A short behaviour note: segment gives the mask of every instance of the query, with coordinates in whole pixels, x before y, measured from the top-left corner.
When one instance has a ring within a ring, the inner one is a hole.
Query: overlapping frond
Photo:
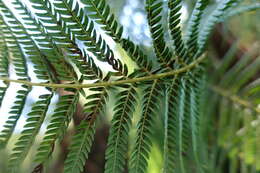
[[[106,61],[116,70],[123,72],[126,70],[121,61],[117,59],[115,59],[113,51],[111,50],[109,46],[106,42],[101,36],[101,35],[98,36],[96,31],[94,27],[94,23],[88,19],[88,18],[83,11],[77,2],[70,0],[64,0],[62,1],[55,1],[52,3],[54,7],[54,11],[56,11],[56,17],[60,16],[59,17],[64,23],[67,29],[74,40],[76,39],[82,41],[87,49],[89,51],[95,55],[99,60]],[[49,5],[49,10],[51,13],[51,5]],[[73,2],[75,2],[75,7],[73,3]]]
[[[182,0],[170,0],[168,1],[169,15],[169,30],[172,38],[174,42],[175,50],[175,54],[180,58],[184,59],[187,58],[183,56],[185,56],[187,52],[182,36],[182,31],[180,25],[181,20],[180,18],[181,16]]]
[[[255,3],[247,5],[242,4],[235,8],[233,8],[227,11],[223,17],[219,19],[219,22],[222,22],[226,20],[231,17],[236,16],[237,16],[246,12],[255,11],[260,8],[260,3],[258,2]]]
[[[252,53],[247,53],[238,60],[236,60],[237,57],[233,54],[229,53],[227,58],[229,61],[224,60],[220,61],[220,65],[216,69],[215,73],[221,73],[221,76],[217,75],[213,82],[212,90],[221,97],[214,105],[221,111],[214,113],[221,118],[218,119],[219,129],[216,131],[218,135],[217,140],[218,145],[222,147],[223,150],[227,151],[228,159],[233,162],[237,162],[238,154],[239,156],[240,162],[235,169],[239,170],[241,165],[245,164],[255,170],[259,170],[258,163],[259,158],[258,137],[259,130],[258,128],[260,111],[258,107],[259,101],[259,85],[257,77],[260,68],[259,57],[255,57]],[[245,154],[240,155],[240,151]]]
[[[143,53],[140,47],[136,45],[131,41],[126,39],[122,39],[121,43],[123,47],[127,52],[130,56],[131,59],[136,62],[139,68],[143,69],[147,72],[150,72],[152,70],[153,66],[151,60],[149,60],[147,55]]]
[[[124,85],[123,89],[124,90],[117,94],[118,101],[117,99],[117,104],[114,109],[115,111],[111,124],[112,124],[110,129],[107,147],[106,152],[106,158],[105,173],[121,173],[124,169],[125,164],[126,160],[126,156],[128,148],[128,135],[131,125],[131,119],[135,110],[137,99],[137,95],[136,86],[130,85]]]
[[[89,17],[90,17],[96,22],[101,25],[101,28],[110,36],[117,42],[120,42],[122,35],[123,31],[123,27],[116,21],[114,14],[112,14],[110,8],[109,4],[107,4],[106,0],[81,0],[81,1],[85,6],[86,4],[85,9]]]
[[[2,32],[5,45],[2,45],[6,50],[2,52],[8,51],[10,55],[11,55],[9,60],[14,62],[13,65],[18,79],[31,81],[30,80],[30,76],[29,78],[27,68],[26,62],[27,64],[26,59],[18,42],[14,36],[12,34],[8,26],[3,23],[1,25]],[[4,126],[4,128],[1,132],[0,134],[1,142],[1,147],[5,147],[9,140],[13,132],[17,122],[24,107],[27,95],[28,95],[32,88],[25,85],[21,85],[22,89],[18,90],[17,92],[16,101],[15,99],[14,104],[11,108],[11,110],[9,113],[10,115]],[[4,59],[6,58],[2,57],[2,61],[6,60]]]
[[[44,163],[48,158],[51,155],[53,146],[54,146],[55,142],[58,138],[62,139],[70,122],[76,110],[77,105],[79,98],[79,92],[76,90],[67,91],[72,93],[60,97],[57,105],[53,115],[51,116],[51,120],[48,126],[47,125],[47,130],[45,133],[43,140],[40,145],[36,156],[35,161],[39,163]]]
[[[208,3],[208,0],[198,0],[195,5],[194,9],[188,23],[187,28],[186,39],[186,43],[188,51],[192,54],[196,51],[198,47],[197,42],[199,31],[199,30],[201,23],[202,16],[205,9]]]
[[[28,117],[24,126],[24,130],[21,133],[21,135],[16,143],[12,153],[9,159],[9,164],[8,169],[9,167],[9,172],[17,172],[20,165],[27,155],[35,139],[36,135],[37,135],[46,116],[47,111],[52,98],[53,94],[47,94],[39,96],[39,99],[32,108],[32,112],[28,113]]]
[[[89,114],[86,117],[77,128],[77,130],[75,134],[72,139],[72,143],[69,148],[69,153],[65,161],[65,165],[64,172],[67,173],[81,173],[83,170],[83,168],[88,157],[88,154],[90,151],[94,138],[96,123],[98,114],[102,113],[105,103],[107,99],[108,95],[106,88],[102,87],[98,87],[96,88],[92,88],[91,91],[95,93],[86,97],[87,102],[84,106],[84,112]]]
[[[142,101],[143,99],[142,114],[137,126],[137,132],[136,139],[133,150],[131,154],[130,161],[130,170],[129,168],[130,173],[145,173],[148,163],[149,155],[151,148],[152,143],[151,140],[152,131],[152,127],[154,123],[155,116],[158,114],[159,106],[158,101],[159,103],[158,97],[159,99],[162,95],[162,90],[160,82],[157,79],[144,88]]]
[[[37,20],[31,16],[33,16],[23,4],[17,0],[14,3],[19,10],[23,9],[24,11],[20,13],[23,17],[23,20],[25,20],[25,24],[31,25],[33,27],[29,29],[35,32],[38,36],[43,34],[47,37],[37,37],[37,40],[41,39],[42,41],[46,42],[45,45],[49,46],[53,44],[55,52],[55,45],[59,49],[57,50],[63,54],[60,56],[59,52],[57,57],[65,56],[74,63],[81,73],[81,78],[88,80],[91,75],[93,76],[97,75],[97,77],[101,75],[101,70],[95,64],[92,58],[79,48],[69,37],[62,28],[62,27],[59,23],[55,23],[56,18],[49,14],[47,10],[40,4],[34,4],[44,11],[50,19],[49,20],[45,19],[41,20],[41,13],[36,13],[36,17],[37,15],[39,20]],[[64,70],[64,63],[59,63],[61,67],[56,70]],[[51,23],[52,27],[47,25]],[[46,24],[46,20],[49,22]],[[91,66],[91,68],[88,67]],[[69,70],[69,68],[66,69]]]
[[[1,46],[0,47],[1,51],[0,56],[0,73],[1,77],[9,77],[9,62],[8,58],[9,54],[7,50],[7,46],[4,39],[3,40],[3,35],[1,34],[1,37],[0,42]],[[9,83],[3,83],[0,88],[0,105],[1,107],[7,88],[9,87]],[[1,33],[4,31],[3,30],[3,22],[4,21],[0,20]]]
[[[169,65],[169,62],[170,64],[173,57],[173,54],[170,49],[166,44],[164,37],[164,30],[162,26],[162,17],[163,1],[159,0],[146,0],[146,5],[147,17],[153,42],[154,49],[158,59],[161,64],[162,62],[162,65]]]
[[[88,157],[88,154],[90,151],[94,138],[96,127],[97,116],[102,113],[103,110],[106,102],[108,98],[108,92],[106,88],[104,87],[96,87],[90,89],[91,94],[86,97],[86,103],[84,106],[84,113],[87,114],[85,118],[77,128],[77,132],[76,133],[73,137],[72,139],[73,141],[69,148],[69,153],[65,161],[65,165],[64,172],[69,173],[79,173],[83,171],[83,168]],[[104,79],[101,78],[97,81],[103,81],[101,80],[107,81],[111,78],[109,73]]]
[[[219,18],[222,18],[225,13],[228,10],[238,1],[236,0],[225,0],[218,3],[216,8],[213,11],[208,17],[201,28],[198,37],[198,48],[196,52],[196,56],[200,56],[204,49],[205,49],[206,43],[212,30],[215,25],[215,24],[219,22]]]
[[[183,103],[183,92],[181,84],[181,78],[177,78],[173,79],[172,83],[168,91],[168,114],[166,114],[165,121],[165,137],[164,144],[164,163],[163,172],[167,173],[172,171],[179,172],[184,170],[184,165],[182,149],[182,140],[184,112],[183,111],[184,104]]]

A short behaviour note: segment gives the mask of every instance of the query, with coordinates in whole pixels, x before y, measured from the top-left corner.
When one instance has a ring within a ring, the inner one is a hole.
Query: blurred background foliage
[[[209,45],[208,58],[210,56],[208,68],[209,74],[207,78],[209,82],[209,86],[219,86],[228,90],[222,90],[218,88],[208,89],[205,94],[203,123],[201,131],[203,131],[203,139],[209,145],[200,147],[208,147],[207,153],[201,153],[203,156],[208,158],[208,162],[203,165],[209,173],[260,173],[260,115],[241,105],[237,99],[225,93],[230,90],[233,95],[252,101],[256,105],[260,105],[260,80],[254,84],[250,83],[260,77],[260,10],[241,14],[231,18],[224,23],[220,24],[216,27]],[[144,8],[144,0],[108,0],[120,23],[126,28],[124,36],[130,38],[141,45],[151,57],[151,41]],[[109,120],[113,112],[108,105],[106,110],[103,123],[99,125],[99,129],[96,135],[95,140],[90,157],[85,169],[91,173],[102,173],[104,164],[104,154],[108,132]],[[163,159],[163,121],[158,119],[156,132],[153,137],[153,145],[149,162],[148,173],[158,173],[162,171]],[[62,143],[56,145],[55,153],[49,165],[48,173],[58,173],[62,168],[62,161],[65,157],[70,137],[68,135]],[[195,1],[191,0],[185,0],[185,8],[182,9],[182,21],[184,30],[188,18],[194,5]],[[6,173],[6,157],[9,151],[0,151],[0,173]],[[22,172],[28,173],[29,168],[30,156],[26,159]],[[247,87],[256,87],[255,93],[247,93]],[[248,76],[246,80],[240,81],[241,75]],[[11,148],[17,136],[14,136],[9,147]],[[260,2],[256,0],[248,0],[244,3],[251,2]],[[219,89],[219,95],[213,91]],[[132,137],[135,135],[130,135],[130,142]],[[191,171],[193,165],[189,165]],[[171,46],[171,41],[167,43]],[[254,62],[254,66],[249,65]],[[34,154],[32,149],[31,155]],[[80,115],[80,107],[78,113]],[[37,144],[33,146],[37,148]],[[134,134],[134,131],[129,134]],[[38,136],[39,140],[42,137]],[[158,104],[164,104],[163,102]],[[26,106],[31,107],[31,105]]]

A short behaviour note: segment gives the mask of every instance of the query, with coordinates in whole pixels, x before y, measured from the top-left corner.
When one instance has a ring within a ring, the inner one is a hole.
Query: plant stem
[[[133,83],[151,80],[159,79],[171,76],[175,76],[189,71],[194,68],[198,65],[204,60],[206,56],[204,55],[199,58],[188,65],[185,66],[179,69],[168,72],[157,74],[147,76],[131,79],[122,80],[114,81],[102,82],[86,84],[66,84],[46,83],[37,83],[21,80],[13,80],[8,78],[2,77],[0,77],[1,82],[2,81],[9,82],[18,83],[30,86],[38,86],[54,88],[77,88],[75,89],[86,88],[98,87],[102,86],[105,87],[123,84],[128,83]]]

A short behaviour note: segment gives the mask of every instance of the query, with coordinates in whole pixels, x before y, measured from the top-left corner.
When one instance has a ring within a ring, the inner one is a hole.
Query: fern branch
[[[183,109],[184,106],[182,100],[183,102],[183,92],[181,86],[181,82],[180,77],[176,77],[178,78],[173,79],[172,83],[169,89],[167,94],[169,98],[168,104],[168,113],[165,118],[166,122],[165,127],[165,138],[164,149],[165,147],[164,154],[164,170],[163,168],[164,173],[172,172],[172,171],[176,172],[180,172],[180,171],[184,172],[184,168],[182,148],[183,144],[182,140],[183,126],[183,118],[184,114]]]
[[[208,4],[208,0],[198,0],[196,3],[195,7],[193,11],[187,26],[186,41],[185,43],[187,46],[188,51],[193,54],[197,50],[198,46],[197,43],[199,31],[200,24],[202,17],[203,13]]]
[[[41,86],[53,88],[77,88],[75,89],[84,88],[89,88],[102,86],[106,87],[109,86],[118,85],[126,83],[135,83],[139,82],[152,80],[159,79],[171,76],[174,76],[183,73],[187,72],[194,68],[199,64],[205,59],[205,56],[201,56],[203,57],[198,58],[188,65],[186,65],[186,66],[176,70],[172,70],[172,71],[159,74],[155,74],[143,77],[133,78],[135,79],[130,79],[115,81],[103,82],[99,82],[91,84],[64,84],[44,83],[35,83],[27,81],[17,80],[13,80],[8,78],[0,77],[0,80],[8,82],[11,82],[24,84],[30,86]]]
[[[113,117],[112,121],[112,125],[110,129],[107,147],[106,152],[106,156],[105,173],[121,173],[123,170],[125,162],[127,150],[128,142],[128,137],[129,129],[131,125],[131,121],[132,115],[134,112],[137,100],[136,95],[137,95],[136,90],[136,88],[132,85],[127,85],[127,89],[125,85],[123,90],[122,92],[118,93],[117,98],[118,98],[117,103],[118,103],[114,109],[116,111]]]
[[[88,157],[88,154],[92,145],[94,138],[96,119],[97,121],[97,115],[101,113],[102,110],[108,96],[107,91],[104,87],[96,87],[89,90],[96,92],[95,93],[88,96],[86,98],[88,102],[84,105],[84,112],[89,112],[90,113],[81,123],[78,127],[77,129],[77,133],[73,136],[72,143],[70,146],[70,151],[65,161],[65,165],[64,172],[67,173],[80,173],[83,171],[83,167]]]
[[[79,98],[79,92],[72,89],[71,94],[61,96],[55,110],[54,109],[54,113],[45,133],[43,140],[40,145],[37,152],[35,161],[39,163],[44,163],[50,155],[52,151],[53,145],[54,147],[55,142],[58,138],[62,138],[74,113],[75,113],[76,108]]]
[[[85,6],[86,4],[85,8],[88,13],[89,18],[90,17],[96,22],[101,25],[101,27],[107,34],[113,38],[115,42],[120,42],[122,35],[123,31],[123,27],[116,21],[114,14],[112,14],[110,10],[110,6],[107,4],[106,0],[81,0],[81,1]]]
[[[31,3],[33,4],[33,8],[38,12],[34,15],[38,18],[36,19],[32,18],[33,15],[29,16],[27,14],[27,19],[28,23],[33,23],[34,26],[41,27],[46,35],[54,41],[52,41],[59,49],[59,50],[63,52],[65,56],[71,60],[77,67],[82,74],[85,79],[86,76],[90,76],[90,71],[92,75],[102,75],[100,69],[95,65],[93,61],[88,60],[89,57],[87,53],[84,49],[82,50],[78,48],[77,44],[70,40],[70,37],[58,21],[56,21],[56,17],[52,15],[52,13],[48,11],[48,8],[46,8],[44,3],[38,1],[34,1],[32,0]],[[17,0],[16,4],[19,4],[21,8],[27,10],[28,7],[26,5],[22,4],[18,1]],[[88,70],[84,69],[85,66],[89,67],[91,65],[92,68],[87,68]],[[93,68],[92,72],[90,69],[92,69]],[[45,2],[48,3],[48,1]],[[35,23],[38,22],[37,24]]]
[[[195,54],[195,57],[199,56],[204,50],[206,45],[206,43],[212,30],[216,23],[218,23],[220,17],[221,18],[222,18],[226,11],[230,9],[232,7],[233,9],[233,4],[234,4],[238,1],[236,0],[224,0],[220,2],[219,2],[217,6],[204,23],[201,29],[200,30],[198,37],[198,49]]]
[[[203,149],[199,146],[201,145],[200,141],[201,137],[200,131],[201,123],[201,113],[202,115],[201,105],[203,98],[203,90],[205,90],[204,75],[203,76],[204,72],[199,66],[194,72],[189,79],[190,80],[189,84],[190,83],[189,87],[191,88],[190,97],[190,107],[189,105],[190,110],[190,114],[191,120],[190,122],[191,132],[192,146],[194,158],[198,172],[204,172],[201,165],[202,165],[200,155],[201,157],[200,151]]]
[[[3,23],[1,25],[1,30],[2,30],[1,34],[4,41],[7,45],[6,46],[6,50],[4,51],[8,51],[11,55],[10,58],[14,63],[13,62],[15,72],[19,80],[26,80],[30,81],[30,78],[28,74],[25,55],[22,53],[22,49],[18,43],[19,41],[14,36],[11,31],[8,27],[3,21],[1,16],[0,15],[0,19]],[[17,122],[20,117],[21,114],[24,107],[27,96],[31,90],[31,87],[25,85],[21,85],[22,89],[18,90],[17,92],[16,101],[15,99],[14,104],[11,108],[11,110],[9,113],[10,115],[4,126],[4,129],[3,129],[0,134],[1,142],[0,146],[4,148],[7,144],[11,136],[12,135]],[[4,44],[3,47],[5,48]]]
[[[143,102],[142,114],[137,126],[137,133],[136,140],[134,146],[133,151],[130,158],[130,170],[129,168],[130,173],[142,173],[146,172],[147,167],[148,163],[149,154],[151,147],[151,138],[154,116],[156,116],[158,109],[158,99],[162,95],[161,84],[158,80],[154,80],[151,84],[151,86],[147,86],[144,91]]]
[[[133,44],[130,40],[122,39],[123,28],[115,18],[110,9],[110,7],[106,0],[81,0],[81,2],[85,5],[85,13],[97,23],[101,25],[101,27],[107,34],[111,36],[113,40],[117,43],[119,43],[122,48],[137,65],[138,66],[145,69],[147,71],[149,71],[147,66],[151,66],[151,62],[149,62],[146,56],[137,45]],[[134,52],[132,51],[135,50]]]
[[[221,22],[222,22],[226,20],[231,17],[236,16],[237,16],[246,12],[255,11],[259,9],[260,7],[260,3],[252,3],[254,4],[246,5],[242,5],[235,8],[226,12],[223,17],[218,21]]]
[[[60,1],[55,1],[52,3],[54,7],[54,9],[59,15],[60,19],[64,22],[66,26],[73,36],[75,42],[75,38],[82,41],[85,45],[88,51],[92,52],[99,60],[103,61],[107,61],[114,69],[123,73],[125,73],[126,68],[119,59],[115,59],[113,51],[110,48],[102,37],[101,35],[97,37],[97,31],[95,30],[93,22],[88,19],[88,18],[82,10],[77,2],[75,2],[75,8],[73,8],[73,1],[71,0],[64,0]],[[51,12],[51,6],[47,6],[50,12]]]
[[[182,39],[182,34],[179,24],[180,26],[180,18],[181,14],[180,12],[182,5],[181,6],[182,0],[170,0],[168,1],[169,15],[169,27],[171,36],[174,42],[175,49],[175,53],[178,57],[179,58],[184,60],[185,56],[187,52],[184,42]]]
[[[9,55],[6,42],[5,43],[5,39],[3,39],[3,28],[4,24],[2,20],[0,18],[0,37],[1,35],[0,44],[0,73],[0,77],[9,77]],[[2,107],[2,103],[6,92],[9,86],[9,82],[5,82],[0,88],[0,107]]]
[[[55,75],[56,73],[50,62],[47,58],[42,52],[39,48],[34,41],[26,31],[22,25],[14,16],[11,12],[1,0],[0,2],[1,10],[5,18],[11,20],[13,24],[6,23],[6,25],[13,33],[17,34],[17,38],[18,36],[21,41],[20,42],[21,45],[24,45],[24,47],[26,54],[29,54],[32,61],[35,65],[36,71],[35,69],[35,73],[39,76],[36,76],[41,79],[47,80],[51,80],[51,81],[56,83],[59,81]],[[38,57],[42,57],[39,61]]]
[[[163,2],[160,0],[146,0],[146,5],[147,17],[153,42],[153,46],[155,50],[155,52],[160,63],[163,65],[169,66],[169,62],[170,64],[172,59],[173,54],[170,50],[168,46],[166,44],[164,37],[164,33],[162,25],[162,19],[161,12],[163,8],[163,6],[162,8]]]
[[[39,96],[39,99],[33,107],[31,112],[27,115],[29,116],[25,125],[24,124],[24,129],[21,133],[21,137],[19,137],[18,141],[17,141],[13,150],[14,151],[11,155],[9,160],[9,164],[8,169],[9,167],[9,172],[17,172],[17,169],[25,158],[35,139],[36,135],[37,135],[44,120],[53,94],[47,94]]]

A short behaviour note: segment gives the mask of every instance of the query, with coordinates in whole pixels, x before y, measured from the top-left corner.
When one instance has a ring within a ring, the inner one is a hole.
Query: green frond
[[[189,148],[192,146],[190,140],[191,142],[191,134],[192,130],[190,124],[191,126],[191,112],[190,108],[191,106],[191,102],[190,98],[191,96],[191,92],[190,81],[186,78],[190,78],[186,76],[184,76],[181,80],[182,89],[183,95],[182,94],[183,100],[183,104],[184,106],[182,112],[183,110],[183,120],[182,124],[183,128],[182,137],[182,152],[185,156],[187,152],[188,153]]]
[[[215,24],[219,22],[219,18],[222,18],[225,13],[228,10],[238,1],[236,0],[223,0],[217,4],[217,6],[204,22],[203,25],[200,30],[198,37],[198,49],[196,53],[196,56],[200,56],[203,51],[204,51],[206,45],[207,39],[208,41],[209,36],[215,25]]]
[[[83,120],[79,126],[77,128],[76,133],[73,137],[72,139],[72,143],[70,146],[69,151],[70,151],[65,162],[65,164],[64,173],[81,173],[83,170],[83,168],[88,157],[88,153],[89,153],[94,139],[95,127],[95,123],[90,123],[86,120]]]
[[[186,39],[186,43],[188,51],[193,54],[194,53],[195,53],[198,47],[197,42],[198,38],[199,30],[201,23],[202,16],[204,11],[208,4],[209,0],[198,0],[196,3],[191,16],[188,23],[187,28]]]
[[[246,52],[244,56],[241,56],[238,61],[236,56],[229,53],[228,60],[221,60],[218,67],[216,68],[215,73],[219,73],[223,74],[214,79],[211,88],[220,98],[215,104],[215,108],[221,111],[214,113],[220,117],[218,121],[217,139],[218,145],[228,152],[226,152],[229,159],[234,161],[239,157],[240,162],[254,169],[259,170],[257,166],[258,162],[257,145],[258,140],[256,134],[258,133],[257,129],[258,125],[260,109],[258,107],[259,99],[259,95],[257,96],[258,83],[256,78],[259,67],[259,58],[253,56],[250,52]],[[250,95],[251,89],[256,91],[255,95]],[[231,48],[232,51],[234,48]]]
[[[84,113],[88,113],[85,118],[77,128],[77,133],[73,136],[72,141],[73,141],[69,148],[69,152],[67,157],[65,161],[65,165],[64,172],[67,173],[81,173],[83,170],[83,168],[88,157],[88,152],[89,154],[94,138],[95,130],[95,126],[97,119],[98,113],[99,115],[102,111],[108,96],[107,89],[103,87],[99,87],[95,88],[91,88],[90,91],[94,92],[94,93],[86,97],[87,102],[84,106]]]
[[[259,73],[260,65],[260,58],[258,57],[254,59],[252,63],[251,61],[246,67],[241,70],[241,72],[239,72],[234,80],[234,81],[236,84],[237,85],[233,87],[234,92],[235,91],[238,91],[248,83],[249,83],[251,79],[252,81],[253,76],[255,76]]]
[[[10,138],[13,133],[18,120],[23,110],[25,105],[26,99],[32,88],[25,85],[22,85],[22,88],[24,89],[20,89],[17,93],[13,106],[12,105],[11,110],[8,114],[10,115],[5,123],[4,128],[0,133],[0,140],[1,138],[0,148],[5,148]]]
[[[3,22],[4,21],[0,20],[0,37],[1,35],[0,44],[0,77],[9,77],[9,55],[8,51],[7,46],[4,39],[3,40],[3,35],[1,34],[3,31]],[[9,86],[9,83],[3,83],[0,87],[0,108],[2,105],[2,103],[6,92]]]
[[[180,25],[181,19],[180,20],[181,14],[181,12],[180,11],[182,7],[182,0],[170,0],[168,1],[169,15],[169,30],[172,38],[174,42],[175,49],[175,53],[178,57],[179,58],[185,59],[187,57],[183,57],[186,55],[187,51],[182,38],[182,33]]]
[[[142,114],[137,126],[137,134],[135,143],[130,158],[130,170],[129,168],[130,173],[145,173],[148,164],[148,160],[152,143],[151,144],[152,127],[154,123],[153,121],[155,116],[158,114],[159,107],[158,100],[162,95],[162,91],[161,84],[158,80],[155,80],[147,86],[144,90],[142,108]]]
[[[237,7],[227,11],[224,16],[220,19],[218,20],[222,22],[226,20],[231,17],[235,16],[239,16],[239,15],[244,13],[247,12],[255,11],[259,9],[260,7],[260,3],[252,3],[254,4],[246,5],[240,5]]]
[[[165,40],[164,39],[164,30],[162,26],[162,16],[163,2],[160,0],[146,0],[146,5],[147,17],[153,42],[153,46],[156,54],[159,61],[162,65],[167,65],[172,62],[171,61],[173,57],[173,54],[170,49],[166,44]]]
[[[38,48],[36,44],[29,34],[27,33],[25,29],[21,24],[14,16],[6,6],[0,0],[1,11],[3,12],[4,16],[6,19],[11,21],[12,22],[7,22],[6,25],[9,29],[11,31],[16,34],[19,39],[18,41],[23,47],[25,54],[30,57],[28,58],[34,63],[35,71],[34,71],[39,79],[48,80],[52,81],[53,82],[58,82],[57,76],[53,75],[56,73],[49,60],[39,47]]]
[[[55,145],[55,141],[60,138],[61,139],[62,139],[67,128],[71,120],[73,115],[75,112],[79,99],[79,92],[74,90],[70,90],[71,93],[60,97],[60,98],[52,116],[50,122],[47,127],[47,131],[45,133],[43,140],[40,145],[38,149],[37,153],[35,157],[35,161],[38,163],[44,163],[48,158],[51,155],[53,146]]]
[[[54,43],[53,45],[53,40],[51,40],[50,36],[44,32],[43,28],[28,14],[29,12],[22,6],[21,2],[20,2],[16,0],[12,3],[15,5],[16,9],[21,13],[18,14],[24,17],[22,18],[25,22],[23,24],[32,26],[30,27],[32,28],[24,30],[31,34],[26,34],[29,35],[35,40],[35,45],[39,48],[42,53],[49,61],[53,66],[55,69],[56,74],[58,79],[60,80],[69,81],[73,81],[73,79],[76,75],[73,69],[69,63],[62,57],[64,56],[62,53]],[[14,21],[14,17],[13,15],[13,19]]]
[[[58,15],[60,19],[64,22],[66,29],[67,30],[69,31],[71,36],[73,36],[72,38],[75,42],[75,39],[82,41],[86,47],[88,51],[89,51],[95,55],[98,59],[102,61],[106,61],[116,70],[123,72],[126,70],[122,63],[119,59],[115,59],[113,51],[111,50],[109,46],[106,42],[102,37],[101,35],[98,36],[96,31],[94,27],[94,23],[88,19],[88,18],[80,7],[77,1],[75,7],[72,0],[64,0],[62,1],[55,1],[52,3],[54,7],[54,11],[56,11],[56,18]],[[52,8],[51,4],[47,6],[48,11],[51,13]]]
[[[17,40],[13,35],[11,31],[5,23],[1,23],[1,28],[3,35],[4,42],[6,43],[6,48],[3,44],[3,46],[9,53],[11,55],[9,59],[14,62],[13,63],[15,72],[19,80],[26,80],[30,81],[30,77],[28,75],[27,67],[26,62],[27,64],[26,59],[19,44]],[[20,87],[24,88],[17,91],[16,100],[15,98],[14,104],[11,108],[10,115],[4,126],[4,128],[1,132],[0,134],[1,142],[1,147],[5,147],[9,140],[13,132],[17,122],[24,107],[27,96],[31,90],[31,87],[25,86],[27,85],[23,85]],[[3,52],[5,52],[4,49]]]
[[[203,147],[201,147],[202,143],[201,142],[201,134],[200,130],[201,124],[202,106],[202,102],[204,98],[203,93],[204,90],[205,92],[205,71],[202,66],[201,70],[199,66],[191,75],[190,80],[190,107],[190,116],[191,121],[190,121],[192,145],[193,154],[195,162],[197,169],[198,172],[203,172],[203,166],[201,160],[201,156],[203,152]]]
[[[114,14],[112,14],[110,8],[109,4],[107,4],[106,0],[81,0],[81,1],[85,6],[85,11],[86,11],[88,16],[92,18],[94,21],[101,25],[101,28],[110,36],[117,42],[120,42],[121,40],[122,35],[123,31],[123,27],[116,21]]]
[[[164,167],[163,169],[164,173],[173,172],[171,171],[178,172],[184,172],[184,165],[182,149],[183,143],[182,139],[183,127],[184,112],[183,111],[184,105],[183,100],[183,91],[181,85],[181,79],[182,78],[178,77],[175,79],[173,79],[172,83],[168,91],[168,114],[166,114],[165,121],[165,131],[164,152]]]
[[[32,112],[28,113],[28,117],[26,120],[26,124],[24,125],[24,129],[21,133],[21,136],[17,139],[19,140],[15,143],[15,147],[13,148],[13,152],[10,157],[9,160],[9,164],[8,169],[9,167],[9,172],[17,172],[17,170],[20,165],[27,155],[34,141],[36,136],[38,133],[45,118],[53,94],[47,94],[39,96],[39,99],[32,108]]]
[[[123,91],[121,91],[117,94],[116,99],[117,97],[117,104],[114,109],[115,112],[111,123],[112,124],[110,129],[107,147],[106,152],[106,156],[105,173],[119,173],[123,172],[126,160],[126,156],[128,148],[128,135],[131,125],[131,119],[135,110],[137,99],[137,92],[135,86],[131,85],[127,85],[123,87]]]
[[[257,57],[254,61],[253,59],[254,57],[249,54],[245,54],[245,55],[241,57],[241,59],[234,64],[229,70],[224,73],[226,74],[222,76],[222,80],[219,83],[220,86],[224,87],[228,87],[231,89],[234,89],[234,93],[235,92],[238,90],[230,87],[230,83],[231,84],[235,82],[242,82],[242,85],[244,82],[242,81],[249,79],[247,78],[242,78],[241,74],[243,77],[247,77],[245,76],[251,77],[256,73],[259,68],[259,60]],[[234,86],[237,88],[238,87],[239,89],[241,85],[238,86]],[[222,64],[222,66],[224,65],[226,64]],[[251,65],[251,66],[248,65],[252,64]],[[248,72],[248,74],[245,73]],[[253,61],[252,63],[250,62]],[[234,60],[234,57],[233,58]]]
[[[78,48],[78,46],[70,40],[69,36],[64,32],[63,31],[61,26],[54,22],[56,19],[46,11],[46,8],[44,8],[42,4],[38,4],[36,5],[41,7],[41,10],[45,10],[45,11],[52,20],[48,20],[49,23],[52,22],[52,26],[56,26],[55,27],[51,27],[44,23],[45,20],[38,19],[40,20],[39,24],[33,17],[32,19],[32,15],[27,15],[30,14],[30,13],[26,7],[20,2],[16,0],[15,0],[15,4],[17,8],[25,10],[24,11],[24,12],[20,14],[23,15],[23,20],[27,21],[25,23],[29,24],[33,26],[34,27],[29,30],[36,32],[35,36],[39,35],[39,33],[43,34],[48,38],[35,38],[39,41],[42,41],[50,43],[44,45],[48,46],[54,44],[54,51],[57,49],[58,52],[52,54],[58,54],[57,58],[58,57],[66,56],[69,59],[74,63],[81,73],[84,79],[88,80],[91,75],[95,75],[102,76],[101,71],[94,63],[85,52]],[[63,60],[63,63],[56,63],[56,65],[59,65],[63,67],[58,67],[55,69],[59,70],[68,70],[71,68],[63,68],[67,65],[66,64]],[[41,17],[40,13],[39,15],[38,13],[39,17]],[[61,52],[64,55],[60,55]],[[93,68],[89,68],[90,65]],[[61,74],[65,74],[62,71]],[[66,75],[69,76],[73,76],[71,75]],[[92,71],[90,70],[93,69]],[[74,72],[69,72],[72,73]]]
[[[127,52],[130,56],[133,61],[136,62],[137,66],[142,69],[143,69],[147,72],[150,72],[152,70],[153,66],[151,60],[149,60],[147,55],[143,53],[143,52],[140,47],[136,45],[132,42],[131,41],[126,39],[122,39],[121,43],[123,47]]]

